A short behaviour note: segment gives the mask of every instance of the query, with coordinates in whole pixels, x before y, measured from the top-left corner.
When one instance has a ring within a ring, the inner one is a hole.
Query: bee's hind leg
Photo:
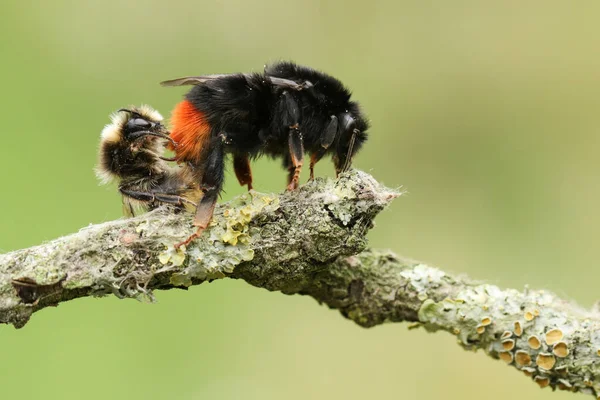
[[[239,182],[242,186],[247,184],[248,190],[253,190],[252,181],[252,175],[250,163],[249,158],[247,154],[234,154],[233,159],[234,171]]]
[[[138,191],[122,188],[118,189],[123,195],[136,200],[149,203],[154,202],[158,202],[175,205],[182,206],[185,204],[195,205],[195,203],[181,196],[172,194],[159,192],[149,191]]]

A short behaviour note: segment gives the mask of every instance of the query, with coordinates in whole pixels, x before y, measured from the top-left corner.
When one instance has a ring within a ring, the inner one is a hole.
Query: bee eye
[[[148,121],[140,118],[136,118],[132,120],[129,122],[133,124],[131,125],[141,128],[147,128],[151,126],[151,123]]]
[[[155,124],[145,119],[141,118],[133,118],[126,122],[125,131],[130,132],[136,132],[150,129],[150,128],[154,127]]]

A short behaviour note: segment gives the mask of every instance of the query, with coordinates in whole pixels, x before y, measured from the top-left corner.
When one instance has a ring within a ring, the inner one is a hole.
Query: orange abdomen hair
[[[172,113],[171,120],[171,131],[170,136],[178,145],[175,149],[177,161],[188,161],[194,163],[199,163],[202,155],[202,150],[207,146],[210,139],[210,127],[203,113],[196,108],[190,101],[184,100],[176,105]]]

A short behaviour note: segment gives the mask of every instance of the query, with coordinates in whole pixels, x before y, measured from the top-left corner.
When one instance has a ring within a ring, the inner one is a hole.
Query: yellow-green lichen
[[[435,323],[435,318],[438,314],[439,304],[432,299],[428,299],[423,302],[418,312],[418,317],[419,321],[425,323],[429,322],[431,323]]]
[[[442,280],[445,276],[444,272],[438,269],[430,267],[424,264],[420,264],[411,269],[402,270],[400,274],[403,278],[407,279],[410,284],[420,293],[426,293],[428,288],[441,284]]]
[[[160,263],[164,265],[171,262],[173,266],[181,266],[184,262],[186,257],[185,248],[183,245],[181,248],[175,249],[174,246],[166,246],[166,248],[163,252],[159,254],[158,258]]]
[[[197,240],[204,243],[199,246],[194,246],[187,250],[190,261],[185,270],[187,278],[182,276],[175,278],[177,284],[188,284],[187,279],[215,279],[222,278],[233,272],[236,266],[254,258],[254,251],[251,245],[251,237],[254,233],[250,228],[250,223],[256,218],[260,218],[261,214],[275,211],[279,206],[279,199],[268,196],[255,192],[251,192],[232,200],[219,216],[217,213],[208,230]]]
[[[249,239],[249,229],[248,225],[256,215],[262,212],[268,207],[274,209],[278,207],[279,199],[252,192],[250,194],[244,195],[235,200],[230,203],[230,208],[223,210],[224,224],[216,224],[212,230],[211,239],[215,239],[231,245],[235,246],[239,243],[247,244]]]
[[[331,188],[331,190],[324,194],[320,200],[323,202],[335,217],[341,221],[343,225],[347,225],[351,220],[353,215],[356,211],[356,206],[350,202],[343,202],[342,199],[356,199],[356,193],[348,183],[344,184],[343,185],[341,180],[338,184]]]
[[[184,287],[190,287],[192,284],[192,280],[187,272],[183,272],[181,273],[177,273],[173,274],[170,278],[170,283],[175,286]]]
[[[232,245],[237,245],[238,239],[241,235],[247,235],[247,233],[245,233],[243,228],[247,227],[243,227],[241,231],[234,228],[236,227],[228,224],[225,233],[221,236],[221,240],[226,243],[228,243]]]

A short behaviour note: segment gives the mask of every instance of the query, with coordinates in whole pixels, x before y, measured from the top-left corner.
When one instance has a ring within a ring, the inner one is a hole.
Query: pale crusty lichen
[[[366,327],[388,322],[412,321],[411,328],[420,326],[432,332],[443,330],[455,335],[462,346],[470,350],[481,349],[489,355],[519,370],[540,386],[595,395],[600,392],[600,316],[594,311],[586,311],[545,291],[501,289],[496,286],[472,282],[464,278],[457,278],[420,262],[399,258],[391,253],[369,250],[358,255],[340,259],[315,276],[301,291],[334,308],[339,309],[344,316]]]
[[[564,342],[557,342],[553,347],[553,354],[557,356],[557,357],[564,358],[568,356],[569,352],[568,345]]]
[[[545,340],[548,346],[549,345],[553,345],[559,342],[563,337],[563,333],[560,329],[556,328],[549,330],[545,335]]]
[[[600,358],[595,354],[600,345],[600,316],[564,302],[547,292],[530,290],[523,292],[512,290],[502,290],[495,286],[483,284],[472,284],[448,278],[442,286],[447,286],[445,296],[437,301],[432,299],[440,290],[440,283],[431,280],[433,286],[424,287],[423,282],[428,282],[422,271],[427,271],[426,276],[436,276],[431,270],[419,266],[408,273],[405,269],[399,273],[410,279],[411,291],[421,294],[425,292],[428,296],[419,309],[418,319],[428,331],[444,330],[457,333],[459,343],[469,349],[480,349],[520,369],[543,388],[549,386],[560,389],[600,395]],[[448,292],[449,287],[455,289]]]
[[[535,335],[531,335],[528,339],[528,344],[532,349],[537,350],[541,347],[541,342],[539,338]]]
[[[222,278],[232,273],[237,265],[252,260],[254,256],[252,234],[259,234],[258,229],[252,232],[250,222],[256,219],[261,214],[275,212],[279,207],[279,198],[255,192],[251,192],[240,196],[223,206],[219,213],[220,218],[215,217],[206,233],[197,240],[199,245],[180,252],[194,260],[171,275],[170,283],[176,286],[191,286],[195,280],[217,279]],[[173,250],[173,246],[169,246],[159,257]],[[179,263],[172,266],[180,266],[184,263]]]
[[[513,350],[515,346],[515,340],[511,339],[505,339],[501,341],[504,352],[505,351],[507,351],[509,352]]]

